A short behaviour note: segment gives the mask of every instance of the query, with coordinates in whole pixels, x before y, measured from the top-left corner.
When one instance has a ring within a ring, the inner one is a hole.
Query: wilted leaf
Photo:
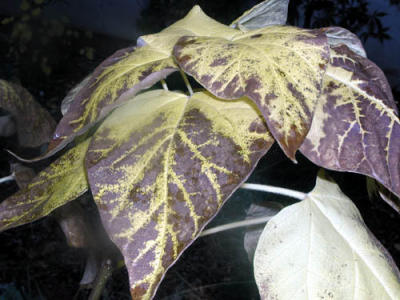
[[[10,228],[34,221],[49,214],[53,210],[73,200],[88,190],[88,186],[83,161],[89,143],[89,139],[79,144],[70,150],[37,175],[28,186],[0,203],[0,232]]]
[[[207,93],[196,93],[190,98],[183,94],[157,90],[140,94],[123,106],[114,111],[97,130],[89,147],[86,162],[90,186],[106,230],[113,241],[122,252],[129,274],[132,299],[148,299],[154,294],[164,274],[186,247],[190,245],[231,194],[248,176],[260,158],[267,152],[273,141],[262,118],[257,110],[248,99],[244,99],[230,102],[217,99]]]
[[[180,66],[216,96],[226,99],[234,99],[244,96],[251,98],[257,105],[265,118],[269,129],[288,157],[294,160],[295,152],[302,143],[309,130],[318,98],[320,93],[322,80],[329,58],[329,49],[325,34],[319,30],[308,30],[286,26],[273,26],[253,31],[236,36],[230,40],[221,38],[184,37],[179,40],[174,49],[174,54]]]
[[[27,90],[20,86],[0,79],[0,108],[1,108],[9,112],[15,119],[16,123],[18,138],[20,145],[24,147],[36,147],[48,142],[49,142],[52,134],[56,125],[51,115],[38,104]]]
[[[244,13],[244,14],[231,23],[231,27],[239,29],[246,32],[247,31],[273,25],[285,25],[287,20],[288,8],[289,0],[267,0],[260,3]]]
[[[45,157],[51,155],[62,148],[72,140],[75,136],[83,133],[95,123],[103,118],[113,109],[121,104],[141,90],[150,87],[156,82],[165,77],[176,70],[176,66],[172,58],[155,49],[148,46],[138,48],[133,47],[120,50],[113,54],[97,67],[88,81],[85,86],[81,88],[75,96],[68,111],[58,125],[49,148],[49,151]]]
[[[160,33],[142,36],[138,40],[138,45],[142,45],[147,44],[161,51],[166,55],[171,55],[173,47],[180,37],[188,35],[192,36],[219,37],[228,39],[241,32],[216,21],[205,14],[197,4],[191,10],[184,18],[178,21],[161,31]]]
[[[324,29],[328,39],[328,43],[332,46],[337,46],[341,44],[343,44],[347,46],[351,50],[357,54],[364,57],[367,57],[365,50],[361,42],[357,36],[358,35],[356,35],[350,31],[344,28],[338,27],[328,27]]]
[[[331,62],[328,67],[324,81],[323,93],[317,107],[311,129],[301,148],[302,153],[317,165],[334,170],[355,172],[373,177],[398,196],[400,196],[400,123],[389,85],[382,71],[373,63],[367,59],[357,55],[344,45],[331,48]],[[397,203],[398,209],[400,208],[400,202]]]
[[[307,195],[306,199],[301,202],[285,208],[268,222],[261,236],[255,253],[254,266],[255,277],[262,299],[396,299],[400,299],[400,274],[393,260],[388,253],[368,229],[364,223],[360,214],[354,204],[340,190],[336,184],[325,179],[318,177],[315,189]]]
[[[271,217],[277,214],[284,206],[278,202],[275,202],[267,200],[262,202],[256,203],[252,203],[246,213],[246,219],[250,219],[269,216]],[[244,237],[244,247],[248,255],[249,261],[253,262],[254,255],[259,238],[266,224],[260,224],[258,225],[251,226],[246,229]]]

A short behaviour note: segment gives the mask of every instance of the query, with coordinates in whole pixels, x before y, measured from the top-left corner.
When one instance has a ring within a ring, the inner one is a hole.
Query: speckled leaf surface
[[[77,135],[84,132],[97,121],[106,116],[111,110],[125,101],[141,90],[147,88],[176,70],[176,66],[173,60],[168,56],[149,46],[137,48],[133,47],[120,50],[113,54],[97,67],[84,87],[80,87],[67,112],[58,125],[49,148],[48,156],[65,146],[69,142]]]
[[[138,45],[147,44],[161,51],[166,55],[171,55],[173,47],[180,37],[187,35],[196,36],[230,38],[241,32],[220,23],[209,17],[202,11],[200,7],[196,5],[192,9],[185,17],[158,33],[149,35],[141,36],[138,40]]]
[[[207,93],[196,93],[190,98],[183,94],[157,90],[141,94],[112,113],[96,132],[89,147],[86,162],[90,186],[106,230],[113,241],[122,252],[129,274],[132,299],[148,299],[153,296],[165,272],[177,259],[184,249],[190,245],[231,194],[249,175],[260,158],[267,152],[273,141],[262,118],[252,102],[247,99],[232,101],[220,100]]]
[[[89,144],[89,139],[79,144],[67,152],[55,161],[48,167],[37,175],[28,186],[18,192],[0,203],[0,231],[1,231],[31,222],[47,215],[55,209],[75,199],[88,190],[88,185],[84,165],[84,157]]]
[[[48,142],[56,126],[55,122],[49,113],[44,109],[35,101],[30,93],[24,88],[18,85],[2,80],[0,80],[0,108],[7,111],[12,115],[16,122],[18,139],[21,146],[26,147],[36,147]]]
[[[331,48],[331,62],[327,70],[323,88],[323,94],[317,107],[311,129],[304,143],[301,147],[301,152],[316,164],[333,170],[354,172],[373,177],[398,196],[400,195],[400,123],[389,85],[382,71],[373,63],[367,59],[357,55],[346,46],[343,45]],[[400,201],[394,205],[400,208]]]
[[[325,34],[319,30],[308,30],[286,26],[272,26],[237,35],[232,39],[197,37],[183,37],[177,43],[174,49],[174,54],[180,66],[216,96],[226,99],[236,99],[243,96],[247,96],[255,102],[265,118],[269,129],[288,157],[294,160],[295,152],[302,143],[310,128],[316,104],[320,94],[322,80],[329,58],[329,49]]]
[[[242,31],[247,31],[273,25],[285,25],[287,20],[288,8],[289,0],[266,0],[253,7],[247,11],[241,16],[231,23],[231,27],[240,29]]]
[[[315,187],[303,201],[287,207],[282,210],[268,222],[259,240],[254,259],[254,272],[261,299],[299,300],[318,299],[347,299],[351,300],[366,299],[389,299],[394,300],[400,298],[400,274],[392,258],[386,250],[369,230],[366,226],[359,212],[353,202],[343,194],[335,183],[319,176]]]

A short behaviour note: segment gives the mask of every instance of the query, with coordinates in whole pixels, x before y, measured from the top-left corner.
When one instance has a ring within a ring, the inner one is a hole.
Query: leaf
[[[289,0],[267,0],[260,3],[244,13],[244,14],[231,23],[231,28],[237,28],[244,32],[269,26],[274,25],[285,25],[287,20]]]
[[[51,135],[55,128],[56,124],[51,115],[38,104],[27,90],[20,86],[0,79],[0,108],[1,108],[9,112],[14,118],[16,122],[18,140],[21,146],[26,147],[37,147],[50,141]]]
[[[159,33],[139,37],[137,44],[140,45],[149,45],[161,51],[166,55],[171,55],[174,46],[178,39],[186,35],[197,36],[230,38],[239,33],[239,31],[220,23],[209,17],[204,13],[198,5],[195,5],[185,17],[166,28]]]
[[[273,216],[277,214],[284,206],[278,202],[266,200],[261,202],[256,203],[252,203],[246,213],[246,220],[260,217]],[[248,255],[249,261],[252,262],[254,257],[254,255],[259,238],[264,228],[265,224],[261,224],[253,226],[247,228],[244,237],[244,248]]]
[[[36,175],[34,169],[32,168],[27,167],[19,163],[11,163],[10,169],[15,178],[15,180],[20,190],[26,187],[32,180]]]
[[[61,149],[78,135],[82,134],[94,124],[105,117],[111,110],[125,102],[128,98],[133,96],[141,90],[151,87],[154,83],[164,78],[178,68],[170,57],[151,47],[146,46],[139,48],[132,47],[120,50],[113,54],[97,67],[88,81],[85,86],[80,89],[74,98],[68,111],[58,125],[46,156],[39,158],[42,159],[48,157]]]
[[[207,93],[196,93],[190,98],[183,94],[157,90],[140,94],[111,114],[96,132],[90,145],[86,159],[89,183],[107,233],[123,254],[129,274],[132,299],[150,299],[155,292],[164,274],[180,255],[194,240],[219,209],[224,202],[241,184],[249,175],[258,161],[267,151],[273,142],[265,124],[259,113],[249,100],[245,99],[229,102],[215,98]]]
[[[400,123],[391,91],[383,72],[373,63],[367,59],[357,55],[344,45],[331,48],[331,62],[327,70],[323,86],[323,94],[316,109],[311,129],[305,141],[301,147],[301,152],[313,162],[322,167],[339,171],[348,171],[363,174],[374,178],[400,197]],[[388,203],[400,210],[400,200],[395,203]]]
[[[344,28],[338,27],[328,27],[323,29],[328,39],[329,46],[337,46],[344,43],[347,47],[351,50],[357,54],[366,58],[367,56],[364,48],[362,44],[357,35],[348,30]]]
[[[184,37],[179,40],[174,49],[174,54],[180,66],[211,92],[218,97],[226,99],[236,99],[243,96],[247,96],[255,102],[265,118],[269,129],[288,157],[295,160],[295,153],[302,143],[311,125],[315,107],[320,93],[322,80],[329,58],[329,50],[325,34],[318,30],[308,30],[285,26],[272,26],[253,31],[236,36],[230,40],[219,38],[191,37]]]
[[[88,190],[88,186],[83,161],[90,140],[86,140],[73,148],[55,161],[48,167],[37,175],[28,186],[0,203],[0,232],[8,229],[34,221],[47,215],[55,209],[75,199]]]
[[[400,299],[400,274],[393,260],[388,253],[368,229],[355,205],[340,190],[336,184],[323,178],[318,177],[315,189],[309,193],[305,200],[285,208],[270,220],[266,226],[261,236],[255,253],[254,266],[255,277],[262,299]]]
[[[72,103],[76,96],[81,90],[81,89],[87,85],[92,76],[92,74],[87,75],[82,81],[71,89],[62,101],[61,106],[61,112],[63,116],[67,113]]]

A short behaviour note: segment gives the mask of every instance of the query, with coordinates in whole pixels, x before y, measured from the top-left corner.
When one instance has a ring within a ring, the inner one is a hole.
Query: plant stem
[[[237,228],[250,226],[254,225],[261,224],[268,222],[272,217],[273,216],[265,216],[263,217],[249,219],[241,221],[234,222],[205,230],[200,234],[200,237],[202,237],[213,234],[232,229]]]
[[[1,178],[0,179],[0,184],[6,182],[15,180],[15,178],[14,174],[11,174],[11,175]]]
[[[190,96],[194,95],[193,94],[193,91],[189,81],[186,75],[183,70],[180,69],[180,73],[182,77],[189,92]]]
[[[107,282],[107,281],[112,274],[114,268],[111,259],[107,258],[105,259],[104,259],[101,265],[101,268],[99,272],[95,281],[94,286],[90,294],[88,299],[91,300],[97,300],[101,299],[102,293]]]
[[[257,184],[248,183],[244,183],[240,188],[244,189],[260,191],[272,193],[287,196],[301,200],[305,200],[306,194],[302,192],[292,190],[284,188],[271,186],[267,185]]]
[[[161,79],[161,83],[163,88],[165,91],[169,91],[166,81],[163,79]]]

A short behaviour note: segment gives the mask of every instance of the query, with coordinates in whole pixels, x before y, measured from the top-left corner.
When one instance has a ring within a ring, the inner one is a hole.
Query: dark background
[[[57,121],[61,118],[60,103],[70,88],[77,84],[103,60],[117,50],[134,44],[138,36],[159,31],[184,16],[194,4],[199,4],[208,15],[227,25],[247,9],[262,1],[224,0],[213,1],[165,0],[82,0],[26,0],[22,1],[4,0],[0,2],[0,78],[19,83],[30,91]],[[85,250],[68,248],[62,232],[52,218],[44,219],[0,234],[0,299],[74,299],[86,299],[88,291],[78,291],[86,256]],[[244,230],[235,230],[198,239],[183,255],[176,265],[169,270],[157,294],[156,299],[258,299],[257,289],[252,276],[252,267],[243,248]],[[396,101],[400,97],[400,58],[397,53],[400,48],[400,0],[338,0],[299,0],[289,3],[289,24],[309,28],[336,25],[344,27],[356,33],[363,40],[369,58],[381,67],[390,81]],[[390,252],[400,266],[400,217],[379,198],[368,199],[364,177],[351,174],[331,173],[357,205],[370,229]],[[298,157],[299,165],[294,165],[286,159],[278,148],[274,147],[261,162],[249,181],[289,187],[308,192],[313,186],[317,168],[302,157]],[[288,200],[252,192],[237,191],[210,226],[244,219],[246,209],[253,200]],[[128,280],[125,269],[120,269],[114,273],[104,292],[104,299],[129,299]],[[0,177],[9,175],[9,161],[13,159],[0,149]],[[0,184],[0,202],[18,189],[14,183]],[[12,141],[0,140],[2,148],[12,146]]]

